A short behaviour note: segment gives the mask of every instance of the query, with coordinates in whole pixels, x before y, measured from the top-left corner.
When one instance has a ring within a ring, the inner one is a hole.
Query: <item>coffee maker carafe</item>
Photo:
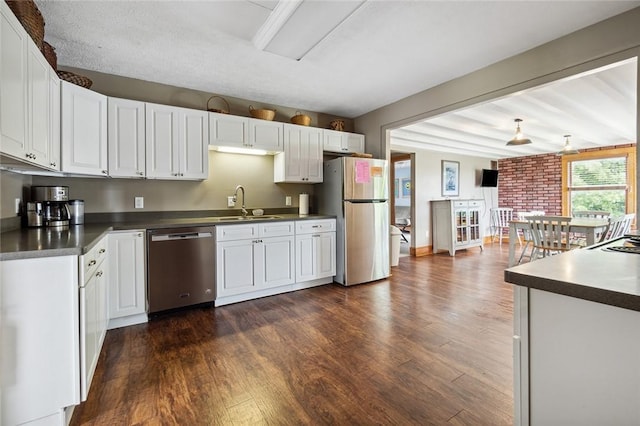
[[[34,186],[32,189],[32,201],[42,203],[43,219],[43,225],[47,227],[58,228],[69,228],[70,212],[68,204],[68,187],[64,186]]]

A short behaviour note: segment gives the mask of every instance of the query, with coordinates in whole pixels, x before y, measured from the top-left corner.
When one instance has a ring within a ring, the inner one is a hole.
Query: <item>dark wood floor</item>
[[[445,254],[418,258],[404,257],[390,279],[348,288],[330,285],[217,308],[189,310],[156,319],[146,324],[108,331],[88,400],[76,409],[71,424],[119,425],[150,424],[207,425],[300,424],[362,425],[379,424],[512,425],[512,288],[503,282],[503,271],[507,264],[507,246],[489,245],[482,254],[478,248],[458,252],[454,259]]]

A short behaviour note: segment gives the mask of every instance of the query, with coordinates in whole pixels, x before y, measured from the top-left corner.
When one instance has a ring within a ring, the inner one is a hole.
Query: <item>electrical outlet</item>
[[[291,206],[292,204],[292,200],[291,196],[286,196],[285,201],[285,205],[287,206]]]
[[[137,209],[141,209],[144,208],[144,197],[135,197],[135,206],[133,206]]]
[[[235,203],[234,196],[228,196],[227,199],[227,207],[235,207]]]
[[[20,210],[21,200],[20,198],[15,198],[15,213],[19,215],[20,214]]]

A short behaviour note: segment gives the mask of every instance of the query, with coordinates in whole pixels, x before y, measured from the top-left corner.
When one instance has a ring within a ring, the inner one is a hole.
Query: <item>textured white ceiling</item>
[[[56,48],[59,64],[130,77],[262,102],[347,117],[355,117],[408,96],[483,67],[637,6],[640,2],[606,1],[368,1],[299,62],[256,49],[251,40],[278,1],[70,1],[36,0],[46,22],[45,39]]]
[[[582,149],[631,143],[636,143],[637,75],[637,58],[565,79],[489,102],[452,112],[391,131],[391,149],[400,151],[411,152],[417,149],[423,149],[490,158],[494,159],[557,152],[564,146],[564,135],[570,134],[571,145],[577,149]],[[532,140],[531,144],[516,146],[506,146],[506,142],[515,136],[515,118],[522,118],[521,128],[525,137]]]

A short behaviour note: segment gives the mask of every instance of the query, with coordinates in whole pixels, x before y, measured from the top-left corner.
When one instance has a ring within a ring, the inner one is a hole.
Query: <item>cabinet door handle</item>
[[[95,265],[97,263],[96,260],[91,260],[88,265],[89,267]]]
[[[104,249],[100,249],[99,252],[101,254],[106,252],[106,249],[102,248]]]
[[[103,275],[103,271],[98,271],[96,274],[97,277],[99,277]]]
[[[50,165],[50,166],[55,167],[56,167],[56,163],[55,162],[51,162]]]
[[[142,176],[143,174],[143,172],[139,171],[138,170],[137,175],[138,175]]]
[[[320,236],[320,234],[313,234],[312,237],[315,238],[319,238]]]
[[[106,174],[105,175],[108,173],[107,170],[102,170],[102,174]]]

